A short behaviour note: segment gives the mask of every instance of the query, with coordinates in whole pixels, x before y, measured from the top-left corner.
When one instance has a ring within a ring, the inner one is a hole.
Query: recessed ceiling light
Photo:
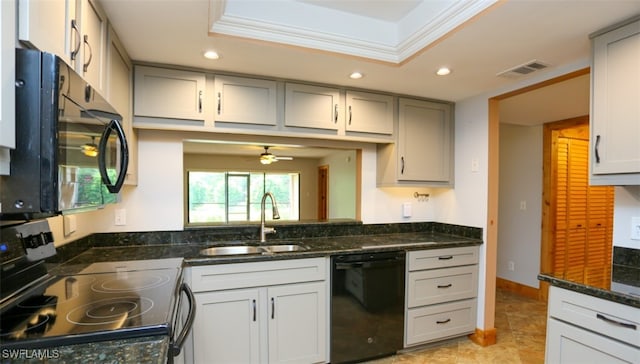
[[[450,74],[451,72],[452,71],[448,68],[446,67],[442,67],[437,70],[436,74],[440,76],[444,76]]]
[[[215,60],[220,58],[218,53],[210,50],[211,51],[205,51],[204,56],[205,58]]]
[[[358,72],[355,72],[351,73],[349,77],[352,79],[360,79],[365,76],[362,73]]]

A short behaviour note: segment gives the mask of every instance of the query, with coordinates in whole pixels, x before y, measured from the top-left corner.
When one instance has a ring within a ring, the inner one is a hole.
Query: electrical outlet
[[[126,225],[126,210],[124,209],[116,209],[115,212],[115,219],[114,224],[118,226],[121,226]]]
[[[508,264],[508,270],[511,271],[515,271],[515,263],[513,261],[509,261]]]
[[[475,173],[479,172],[479,162],[478,158],[472,158],[471,163],[471,172]]]
[[[632,217],[631,228],[631,239],[634,240],[640,240],[640,217]]]

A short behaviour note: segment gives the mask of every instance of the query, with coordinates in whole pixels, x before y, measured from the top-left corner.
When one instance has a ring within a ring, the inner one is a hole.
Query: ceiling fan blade
[[[276,156],[275,159],[278,160],[285,160],[289,161],[293,160],[293,157],[287,156]]]

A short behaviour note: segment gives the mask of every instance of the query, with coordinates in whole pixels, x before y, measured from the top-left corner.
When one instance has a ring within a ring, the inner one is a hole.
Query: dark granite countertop
[[[587,284],[570,279],[565,278],[561,276],[552,274],[542,273],[538,275],[538,279],[549,283],[554,286],[574,291],[580,293],[611,301],[638,308],[640,308],[640,296],[632,295],[614,291],[606,287],[599,287],[591,284]]]
[[[436,232],[411,232],[405,233],[358,235],[327,237],[319,237],[296,239],[267,239],[266,243],[260,244],[252,240],[237,240],[191,243],[192,244],[152,244],[138,245],[93,247],[87,250],[52,269],[51,274],[73,274],[85,268],[92,263],[112,261],[157,259],[168,258],[183,258],[185,266],[237,263],[241,262],[322,257],[338,254],[355,253],[365,251],[369,252],[399,250],[413,250],[434,249],[465,246],[482,245],[482,239],[472,238]],[[200,254],[201,249],[217,246],[240,245],[278,245],[280,244],[297,244],[302,246],[302,250],[291,252],[217,256],[205,256]]]

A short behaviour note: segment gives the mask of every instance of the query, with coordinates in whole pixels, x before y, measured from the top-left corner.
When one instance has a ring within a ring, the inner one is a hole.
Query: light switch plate
[[[407,218],[412,216],[412,207],[411,203],[407,202],[405,204],[404,202],[402,206],[403,210],[403,217]]]

